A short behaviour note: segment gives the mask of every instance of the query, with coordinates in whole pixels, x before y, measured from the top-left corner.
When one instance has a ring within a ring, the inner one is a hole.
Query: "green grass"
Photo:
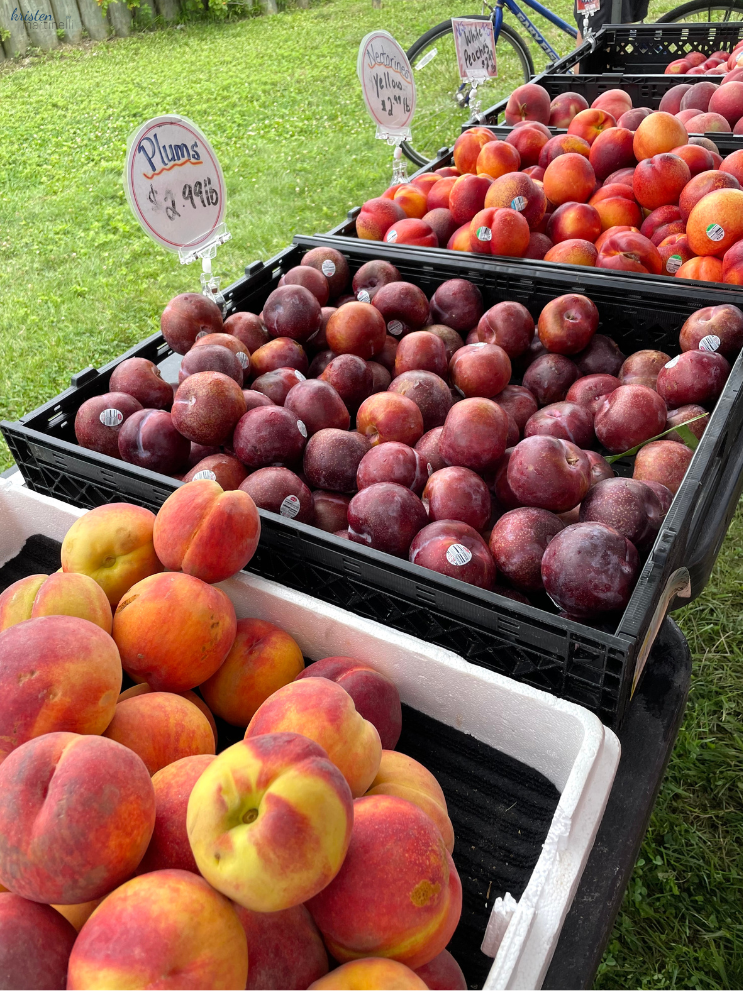
[[[383,10],[372,9],[370,0],[337,0],[305,11],[292,10],[278,16],[157,31],[0,66],[0,100],[5,109],[0,154],[0,417],[16,418],[65,389],[70,374],[89,364],[100,365],[156,330],[163,305],[174,293],[199,288],[199,268],[183,267],[144,236],[127,207],[120,179],[128,136],[141,121],[162,112],[179,112],[197,121],[210,137],[223,165],[228,189],[227,222],[234,239],[220,249],[214,268],[225,286],[240,276],[246,262],[266,258],[289,242],[293,234],[327,230],[352,207],[386,186],[390,175],[390,150],[374,138],[354,72],[359,39],[372,28],[387,27],[406,48],[428,28],[451,15],[480,12],[469,0],[384,0]],[[742,593],[743,516],[738,514],[706,593],[678,616],[695,656],[694,680],[686,718],[641,855],[596,984],[603,988],[722,988],[743,986],[743,803]],[[545,33],[563,55],[571,47],[568,38],[550,27]],[[573,3],[559,0],[549,6],[569,20]],[[674,5],[666,0],[653,0],[650,12],[656,16]],[[9,452],[2,446],[0,465],[10,464]],[[534,49],[536,68],[545,63]]]

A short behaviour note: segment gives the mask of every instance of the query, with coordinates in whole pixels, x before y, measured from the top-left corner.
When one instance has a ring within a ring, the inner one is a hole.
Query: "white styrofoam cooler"
[[[357,656],[395,681],[404,703],[491,746],[541,772],[561,794],[544,846],[527,886],[517,904],[509,895],[495,903],[481,949],[495,959],[484,986],[488,989],[531,989],[540,988],[601,820],[619,759],[619,739],[588,710],[464,661],[458,655],[261,578],[243,572],[220,585],[231,598],[239,618],[257,617],[274,623],[293,635],[306,656],[314,660],[333,655]],[[20,552],[27,537],[39,533],[60,541],[75,520],[86,512],[26,489],[18,473],[0,481],[0,566]]]

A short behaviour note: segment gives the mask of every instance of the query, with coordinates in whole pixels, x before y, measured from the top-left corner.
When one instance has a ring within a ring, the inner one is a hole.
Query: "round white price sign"
[[[161,246],[172,251],[195,250],[213,240],[224,219],[225,205],[225,190],[223,174],[216,156],[209,142],[197,126],[187,119],[176,115],[162,115],[148,121],[137,130],[131,140],[126,161],[124,180],[128,200],[136,218],[146,233]]]
[[[376,31],[365,36],[360,45],[357,68],[367,109],[380,130],[391,134],[408,131],[415,110],[416,96],[412,70],[405,52],[392,36],[387,31]]]

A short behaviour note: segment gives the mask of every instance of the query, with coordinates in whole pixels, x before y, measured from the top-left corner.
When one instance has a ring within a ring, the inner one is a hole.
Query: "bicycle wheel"
[[[411,161],[420,166],[424,165],[433,158],[441,147],[452,144],[460,132],[462,124],[471,118],[471,109],[468,103],[462,107],[457,97],[468,99],[469,87],[462,87],[455,50],[451,20],[447,20],[432,28],[412,45],[407,54],[414,73],[417,98],[416,111],[411,125],[412,139],[402,145],[403,152]],[[517,33],[504,23],[496,47],[498,77],[477,87],[477,99],[483,111],[510,94],[512,90],[530,78],[534,69],[529,49]],[[485,16],[472,14],[472,19],[487,20]]]
[[[738,21],[743,20],[743,0],[691,0],[658,18],[657,23],[688,22],[715,22]]]

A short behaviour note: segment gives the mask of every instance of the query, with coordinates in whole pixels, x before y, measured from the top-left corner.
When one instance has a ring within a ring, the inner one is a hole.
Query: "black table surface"
[[[684,713],[691,677],[691,657],[686,640],[675,622],[667,618],[662,625],[619,734],[622,751],[616,776],[596,839],[543,984],[543,989],[576,989],[591,988],[639,852]]]

